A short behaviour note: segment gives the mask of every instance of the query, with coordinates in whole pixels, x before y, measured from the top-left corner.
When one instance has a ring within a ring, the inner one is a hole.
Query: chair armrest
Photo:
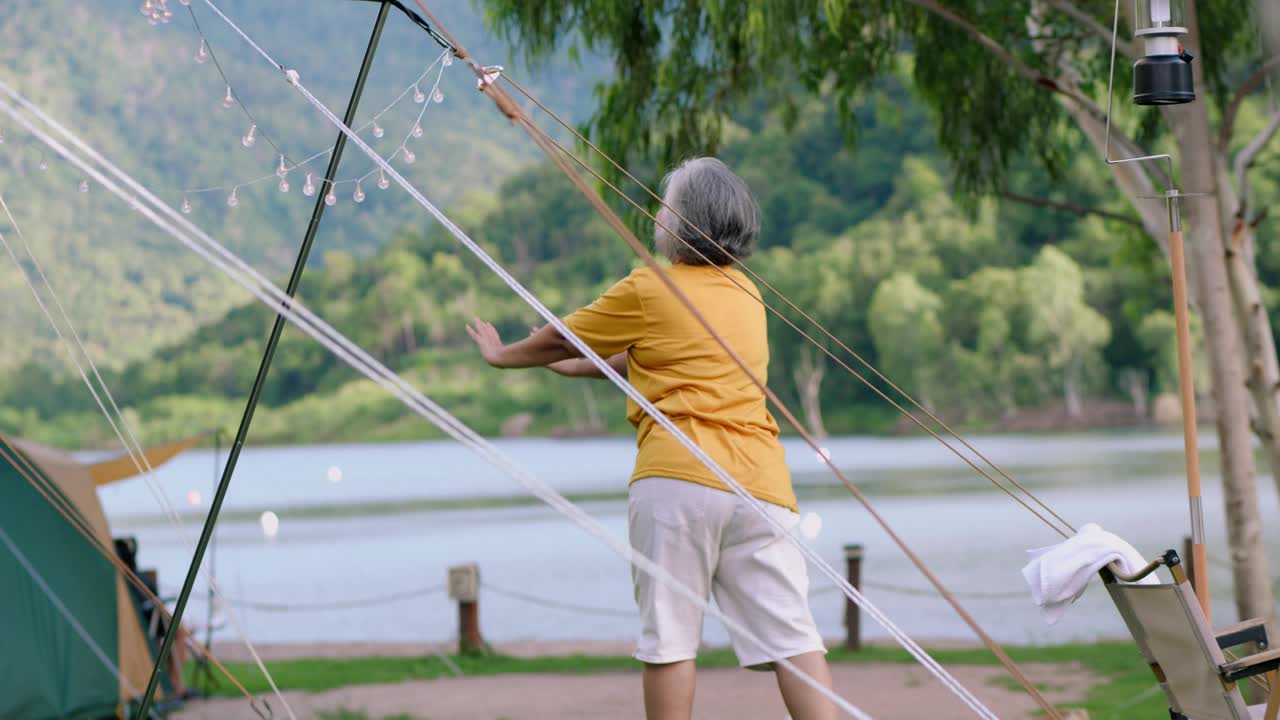
[[[1265,649],[1269,646],[1269,642],[1266,621],[1262,619],[1252,619],[1215,632],[1216,639],[1220,648],[1225,649],[1248,643],[1257,643],[1259,648]]]
[[[1222,665],[1220,671],[1223,678],[1229,681],[1233,682],[1253,676],[1269,672],[1280,667],[1280,649],[1274,649],[1248,656]]]

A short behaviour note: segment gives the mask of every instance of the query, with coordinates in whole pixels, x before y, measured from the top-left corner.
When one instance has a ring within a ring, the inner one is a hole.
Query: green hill
[[[331,146],[337,133],[201,2],[191,4],[215,57],[258,122],[258,143],[250,150],[240,145],[250,123],[238,108],[222,108],[225,86],[213,62],[194,62],[200,39],[187,7],[171,1],[175,16],[171,24],[151,27],[131,2],[48,3],[41,0],[8,0],[0,17],[0,78],[37,102],[177,208],[184,201],[184,189],[232,185],[266,175],[266,182],[238,190],[239,207],[226,205],[228,190],[191,194],[192,219],[247,260],[282,279],[293,260],[315,198],[304,197],[302,171],[291,174],[291,191],[281,195],[271,174],[279,160],[269,141],[297,160]],[[77,193],[80,175],[5,118],[0,119],[0,189],[103,365],[118,368],[220,316],[244,298],[200,261],[100,189]],[[462,64],[455,64],[443,77],[444,102],[425,113],[423,138],[411,141],[419,161],[398,167],[436,201],[447,205],[473,192],[486,192],[536,158],[537,149],[493,109]],[[341,115],[375,17],[376,5],[348,0],[227,0],[218,4],[283,63],[298,69],[305,83]],[[574,119],[588,115],[591,83],[608,66],[555,60],[536,70],[520,72],[510,49],[484,30],[479,13],[465,3],[442,3],[440,18],[485,63],[506,64],[536,91]],[[325,218],[317,247],[367,257],[387,242],[394,229],[424,222],[401,191],[365,187],[369,199],[356,206],[348,184]],[[362,123],[409,86],[441,49],[398,12],[392,12],[358,116]],[[60,364],[52,335],[7,258],[0,266],[0,329],[6,334],[0,372],[32,359]],[[380,151],[389,154],[408,133],[419,108],[408,97],[383,118],[384,138],[365,137]],[[356,150],[347,152],[339,178],[363,175],[372,164]],[[313,163],[317,177],[323,173],[325,157]]]

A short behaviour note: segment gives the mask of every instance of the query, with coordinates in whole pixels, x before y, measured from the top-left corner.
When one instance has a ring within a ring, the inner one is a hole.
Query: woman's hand
[[[476,317],[472,324],[467,325],[467,332],[476,344],[484,360],[493,367],[500,367],[500,363],[505,347],[493,325]]]

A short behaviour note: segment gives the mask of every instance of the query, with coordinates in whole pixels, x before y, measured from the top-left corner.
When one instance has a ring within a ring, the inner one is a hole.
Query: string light
[[[194,61],[199,64],[205,64],[209,58],[208,48],[205,40],[202,35],[200,44],[198,49],[194,56]]]
[[[87,179],[81,179],[79,186],[79,192],[83,193],[87,193],[89,190],[89,185]]]
[[[327,206],[333,206],[337,203],[337,198],[334,186],[330,184],[330,188],[324,199],[324,201]]]
[[[313,179],[313,173],[308,172],[306,175],[303,190],[303,194],[309,197],[315,195],[316,189]]]
[[[241,140],[243,147],[248,148],[252,148],[256,143],[256,138],[257,128],[256,124],[251,124],[250,128]]]
[[[285,179],[289,171],[288,167],[286,165],[286,159],[284,155],[280,153],[278,166],[276,170],[276,176],[281,179]]]
[[[443,90],[442,92],[438,87],[433,93],[432,98],[433,102],[438,104],[443,102],[444,98]]]
[[[405,163],[411,165],[416,161],[416,156],[413,151],[407,148],[404,148],[403,153],[403,158]]]
[[[415,103],[420,104],[425,103],[426,97],[419,87],[416,82],[413,86],[413,99]]]
[[[184,193],[183,201],[181,207],[181,212],[184,214],[191,214],[192,210],[192,206],[188,196]]]
[[[226,92],[221,106],[225,109],[230,109],[235,103],[235,99],[230,85],[226,85]]]
[[[420,123],[415,123],[411,132],[412,138],[421,138],[423,135],[423,130]]]
[[[380,189],[385,190],[389,188],[390,182],[388,178],[386,177],[385,172],[382,168],[379,168],[379,178],[377,182],[377,187]]]
[[[382,138],[385,133],[384,129],[374,120],[372,123],[372,135],[376,138]]]
[[[443,67],[450,67],[453,63],[453,57],[446,52],[442,58],[442,63]]]
[[[355,190],[353,194],[353,200],[357,203],[361,203],[365,200],[366,196],[365,192],[363,191],[361,181],[357,180]]]
[[[155,8],[155,3],[151,0],[144,0],[139,9],[141,15],[149,17]]]
[[[283,193],[287,193],[291,189],[286,177],[281,177],[280,181],[278,185],[278,190]]]
[[[239,203],[238,192],[238,186],[232,188],[232,190],[226,201],[227,205],[233,208],[238,207]]]
[[[41,171],[47,171],[49,166],[48,161],[46,157],[42,156],[38,166]]]

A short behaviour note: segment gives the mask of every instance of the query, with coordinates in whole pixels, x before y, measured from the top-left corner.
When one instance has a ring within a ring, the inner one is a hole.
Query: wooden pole
[[[1207,579],[1207,554],[1204,542],[1202,497],[1198,445],[1197,417],[1193,373],[1183,233],[1181,226],[1179,199],[1176,189],[1168,192],[1168,203],[1170,227],[1169,244],[1175,311],[1175,320],[1187,483],[1191,525],[1192,549],[1193,585],[1207,621],[1211,621],[1210,599]]]
[[[845,606],[846,645],[849,650],[860,651],[862,647],[860,631],[860,608],[851,600],[846,597]],[[854,588],[861,591],[861,573],[864,550],[863,546],[859,544],[849,544],[844,546],[847,579]]]
[[[448,568],[448,595],[458,602],[458,619],[459,654],[467,654],[483,651],[483,642],[480,628],[478,606],[479,582],[479,571],[475,563]]]

